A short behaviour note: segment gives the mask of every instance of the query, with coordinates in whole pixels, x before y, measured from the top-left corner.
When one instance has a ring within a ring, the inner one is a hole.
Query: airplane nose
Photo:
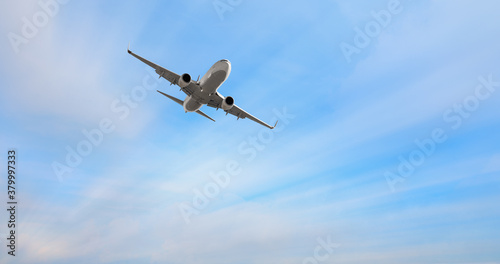
[[[225,59],[221,59],[216,63],[220,69],[224,70],[226,73],[226,79],[229,74],[230,74],[231,70],[231,64],[229,60]]]
[[[227,63],[227,75],[229,75],[231,71],[231,63],[227,60],[224,61]]]

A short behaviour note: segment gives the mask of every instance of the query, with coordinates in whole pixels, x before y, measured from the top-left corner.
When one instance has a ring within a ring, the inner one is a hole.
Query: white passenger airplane
[[[156,73],[167,80],[172,84],[178,85],[181,89],[187,95],[184,101],[159,91],[158,92],[172,100],[183,106],[185,112],[195,112],[215,122],[216,121],[198,109],[205,105],[218,109],[223,109],[227,114],[229,113],[235,116],[239,119],[247,118],[271,129],[275,128],[277,124],[271,126],[248,113],[234,104],[234,100],[231,96],[223,97],[217,90],[224,82],[228,77],[231,71],[231,65],[229,61],[224,59],[216,62],[200,80],[193,81],[190,75],[186,73],[179,75],[145,59],[132,52],[129,46],[128,53],[155,69]]]

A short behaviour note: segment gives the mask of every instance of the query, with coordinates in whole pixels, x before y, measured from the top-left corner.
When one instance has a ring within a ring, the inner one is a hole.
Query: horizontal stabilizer
[[[215,122],[216,121],[201,111],[199,110],[198,110],[195,112]]]
[[[158,92],[172,100],[176,102],[182,106],[183,105],[183,101],[179,99],[164,93],[158,90],[156,91]]]
[[[156,91],[158,92],[172,100],[176,102],[182,106],[183,105],[183,101],[179,99],[164,93],[158,90]],[[201,111],[199,110],[198,110],[195,112],[215,122],[216,121]]]

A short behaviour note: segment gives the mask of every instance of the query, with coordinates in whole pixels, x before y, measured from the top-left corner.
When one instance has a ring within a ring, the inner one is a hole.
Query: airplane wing
[[[276,126],[278,121],[277,120],[274,126],[271,126],[266,123],[255,117],[243,110],[239,107],[237,105],[233,105],[233,106],[229,111],[225,111],[239,118],[243,118],[241,119],[247,118],[253,121],[271,129],[274,129]]]
[[[134,53],[133,53],[128,47],[127,52],[141,61],[153,68],[157,74],[161,77],[162,77],[168,81],[172,84],[177,84],[180,77],[181,76],[177,74],[152,62]],[[180,88],[188,95],[190,95],[194,92],[195,86],[194,88],[195,85],[192,81],[191,84],[184,88]]]
[[[247,118],[253,121],[271,129],[274,129],[276,126],[278,121],[276,121],[275,125],[271,126],[250,114],[245,111],[236,105],[232,105],[234,106],[229,110],[224,112],[231,114],[235,116],[239,119],[243,119]],[[218,95],[207,104],[207,105],[214,108],[221,108],[222,101],[224,98],[218,93],[215,94]]]

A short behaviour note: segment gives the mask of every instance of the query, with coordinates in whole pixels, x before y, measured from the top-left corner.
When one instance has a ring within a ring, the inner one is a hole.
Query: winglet
[[[130,42],[129,42],[127,50],[127,51],[130,55],[132,52],[130,50]]]
[[[276,126],[278,122],[278,120],[277,120],[274,126],[269,129],[274,129]]]

